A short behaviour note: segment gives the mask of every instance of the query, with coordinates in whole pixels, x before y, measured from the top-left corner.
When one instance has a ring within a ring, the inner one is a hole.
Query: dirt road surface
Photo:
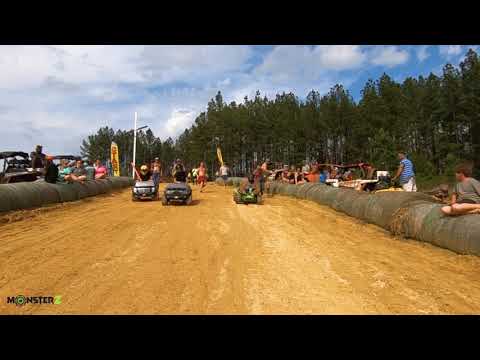
[[[0,224],[0,314],[315,314],[461,314],[480,313],[480,259],[472,256],[463,256],[419,242],[396,239],[378,227],[366,224],[311,202],[278,196],[265,198],[263,205],[238,205],[232,202],[232,190],[211,184],[203,194],[194,189],[193,205],[162,207],[160,202],[131,202],[129,190],[65,205],[47,211],[25,212],[21,214],[26,219]],[[27,296],[62,296],[62,304],[28,304],[21,306],[7,303],[7,297],[20,294]]]

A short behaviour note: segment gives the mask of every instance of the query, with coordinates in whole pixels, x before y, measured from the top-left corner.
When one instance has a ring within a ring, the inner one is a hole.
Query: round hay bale
[[[395,212],[389,224],[389,230],[396,235],[401,235],[408,238],[412,238],[420,240],[419,235],[426,217],[431,211],[439,206],[438,204],[422,201],[412,203],[407,207],[402,208]]]
[[[305,197],[307,200],[311,200],[313,201],[314,196],[318,196],[317,195],[316,193],[319,188],[321,192],[322,190],[326,185],[319,183],[314,183],[315,186],[314,186],[307,191],[305,195]]]
[[[68,184],[76,191],[78,199],[82,199],[88,197],[89,195],[88,189],[86,185],[81,183],[71,183],[73,184]]]
[[[296,195],[299,189],[298,185],[290,184],[289,183],[285,189],[285,193],[286,195],[296,197]]]
[[[318,185],[318,183],[306,183],[299,185],[298,192],[297,190],[296,197],[303,199],[306,199],[306,196],[307,192]]]
[[[9,184],[12,191],[13,199],[12,210],[21,209],[26,209],[31,208],[38,207],[42,205],[42,199],[41,194],[38,187],[32,182],[24,182],[20,183]]]
[[[86,181],[84,184],[87,190],[87,192],[89,197],[93,196],[97,196],[100,192],[100,189],[98,184],[94,181]],[[123,179],[122,182],[124,183]]]
[[[360,219],[364,219],[365,217],[365,212],[369,203],[369,194],[365,193],[361,193],[353,202],[350,207],[347,207],[346,210],[347,214],[356,218]]]
[[[16,207],[14,207],[15,196],[10,184],[0,184],[0,212],[4,212],[12,210]]]
[[[317,195],[316,200],[319,203],[323,205],[332,206],[340,190],[327,185],[323,186],[325,187],[320,188],[320,191],[317,191]]]
[[[32,185],[33,189],[39,193],[41,198],[41,205],[51,204],[58,203],[61,201],[60,195],[56,188],[57,188],[55,184],[51,184],[46,182],[33,182]]]
[[[437,246],[443,247],[462,254],[467,254],[480,255],[480,223],[478,215],[476,214],[453,217],[446,216],[441,213],[441,205],[436,205],[425,217],[420,230],[417,234],[417,239],[431,243]]]
[[[364,220],[382,227],[388,229],[390,222],[393,218],[394,213],[400,209],[406,207],[411,203],[418,201],[435,202],[430,196],[421,193],[411,192],[383,192],[381,193],[377,193],[370,195],[369,203],[364,215],[365,216]]]
[[[126,181],[119,177],[111,177],[107,180],[112,184],[112,189],[116,190],[121,189],[124,187],[125,182]]]
[[[349,215],[353,217],[355,212],[354,209],[357,211],[359,210],[355,205],[359,198],[363,198],[368,195],[364,193],[357,191],[353,189],[338,189],[338,192],[332,204],[332,206],[335,210],[340,211]],[[365,200],[362,204],[366,204]]]
[[[59,183],[55,185],[56,189],[59,194],[60,200],[62,202],[67,202],[79,200],[79,195],[77,191],[72,185],[73,184],[63,183]]]
[[[109,191],[109,187],[108,183],[103,180],[94,180],[95,183],[98,189],[99,193],[100,194],[104,194],[108,192]]]

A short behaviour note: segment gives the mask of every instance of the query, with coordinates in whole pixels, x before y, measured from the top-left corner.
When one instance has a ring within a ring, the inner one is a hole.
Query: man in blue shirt
[[[415,178],[414,166],[412,162],[407,158],[405,152],[399,152],[398,155],[400,162],[400,164],[396,174],[392,179],[393,182],[399,177],[400,184],[404,191],[412,192],[416,192],[417,190]]]

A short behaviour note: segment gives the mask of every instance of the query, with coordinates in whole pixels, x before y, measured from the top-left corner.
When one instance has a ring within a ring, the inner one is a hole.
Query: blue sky
[[[431,72],[441,74],[442,67],[448,62],[457,66],[469,48],[477,49],[477,45],[417,46],[355,46],[351,45],[273,46],[64,46],[0,46],[0,150],[18,150],[31,151],[36,143],[43,144],[46,153],[78,153],[81,140],[102,126],[126,129],[132,128],[134,110],[138,112],[140,125],[149,125],[156,135],[164,139],[177,136],[194,121],[195,117],[206,108],[207,103],[220,89],[226,102],[243,100],[244,96],[252,96],[257,90],[270,97],[279,92],[292,91],[302,99],[312,88],[324,94],[336,83],[343,84],[357,101],[365,83],[369,78],[378,79],[384,71],[398,82],[409,76],[427,75]]]

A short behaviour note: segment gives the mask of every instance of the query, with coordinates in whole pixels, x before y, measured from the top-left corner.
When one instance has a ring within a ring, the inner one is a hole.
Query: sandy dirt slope
[[[88,199],[46,211],[40,211],[24,220],[0,224],[0,314],[48,313],[73,314],[329,314],[405,314],[480,313],[480,259],[472,256],[463,256],[419,242],[395,239],[378,227],[368,225],[314,203],[283,197],[265,198],[264,205],[235,205],[232,200],[232,189],[209,185],[204,194],[194,190],[194,203],[190,206],[162,207],[160,202],[131,202],[129,191]],[[62,295],[62,305],[40,305],[28,304],[21,307],[6,303],[6,297],[20,294],[50,296]]]

